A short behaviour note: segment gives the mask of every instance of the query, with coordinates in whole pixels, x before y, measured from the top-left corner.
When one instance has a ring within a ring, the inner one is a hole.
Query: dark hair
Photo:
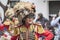
[[[41,18],[43,18],[43,14],[41,13],[40,13],[37,15]]]
[[[35,19],[35,14],[31,13],[30,12],[27,16],[27,18],[31,18]]]
[[[59,25],[60,23],[60,18],[59,20]]]
[[[26,18],[31,18],[35,19],[35,15],[31,13],[31,14],[26,15],[22,20],[22,23],[24,26]]]

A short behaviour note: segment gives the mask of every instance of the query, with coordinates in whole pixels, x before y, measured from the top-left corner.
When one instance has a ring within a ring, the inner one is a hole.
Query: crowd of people
[[[35,12],[36,12],[34,3],[32,3],[33,4],[33,6],[31,6],[30,2],[28,5],[30,6],[25,5],[25,3],[22,2],[22,3],[18,3],[19,5],[16,5],[15,7],[10,10],[10,8],[6,11],[6,13],[5,13],[5,18],[4,21],[2,21],[2,18],[0,13],[0,40],[59,40],[60,37],[60,17],[53,17],[51,18],[51,16],[49,16],[50,17],[50,20],[46,19],[43,15],[42,13],[38,13],[38,15],[37,18],[35,22],[33,22],[36,16],[35,16]],[[21,5],[23,9],[19,9],[19,8],[21,8]],[[19,10],[17,10],[18,8]],[[27,4],[27,3],[26,4]],[[24,4],[24,5],[23,5]],[[30,5],[29,4],[30,4]],[[19,5],[20,5],[20,6]],[[25,5],[25,6],[24,5]],[[26,7],[25,6],[26,6]]]
[[[1,31],[0,35],[7,39],[14,40],[20,40],[18,39],[23,40],[39,40],[41,36],[43,38],[45,39],[43,40],[52,40],[53,36],[54,37],[53,33],[48,30],[46,26],[48,21],[48,20],[44,18],[42,14],[38,14],[38,20],[37,18],[36,23],[33,23],[34,18],[35,20],[35,15],[31,13],[31,14],[26,15],[22,20],[22,25],[20,25],[17,17],[13,16],[11,20],[9,18],[5,18],[7,19],[2,23],[2,22],[0,24],[0,33]],[[10,38],[8,38],[6,37],[10,36]],[[0,21],[1,21],[3,20],[0,19]],[[40,21],[41,21],[41,22],[40,23]],[[9,32],[9,35],[8,34]]]

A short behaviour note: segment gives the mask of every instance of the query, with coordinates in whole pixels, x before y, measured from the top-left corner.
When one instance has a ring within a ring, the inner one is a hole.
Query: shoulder
[[[60,19],[60,17],[55,18],[58,19]]]
[[[48,21],[48,19],[47,18],[43,18],[44,21]]]

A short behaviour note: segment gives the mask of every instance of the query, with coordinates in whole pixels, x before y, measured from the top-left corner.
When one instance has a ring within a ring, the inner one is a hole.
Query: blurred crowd
[[[35,19],[35,14],[31,13],[25,16],[22,20],[22,24],[20,24],[18,18],[15,16],[12,17],[12,19],[8,18],[5,19],[5,21],[2,23],[2,19],[0,15],[0,35],[2,37],[1,40],[2,40],[2,38],[6,39],[6,40],[43,40],[44,39],[44,40],[53,40],[53,37],[54,37],[54,27],[51,27],[49,20],[46,19],[46,18],[43,17],[42,13],[39,13],[37,19],[35,23],[33,21]],[[31,29],[29,29],[31,24]],[[28,39],[28,35],[30,35]],[[24,32],[28,31],[27,33]],[[35,27],[35,26],[38,26],[38,27]],[[28,31],[28,28],[30,31]],[[25,27],[27,27],[25,28]],[[27,35],[27,34],[29,34]],[[34,35],[34,34],[36,34]],[[34,26],[33,26],[34,25]],[[26,28],[27,28],[27,29]],[[33,34],[33,35],[32,34]],[[36,36],[35,36],[36,35]],[[9,38],[8,38],[9,37]]]
[[[0,16],[0,40],[59,40],[60,38],[60,17],[58,16],[49,16],[49,20],[43,16],[43,13],[38,13],[38,14],[37,18],[35,22],[33,22],[35,18],[36,18],[35,13],[36,12],[34,3],[30,4],[32,3],[27,3],[29,4],[22,2],[18,3],[13,7],[15,8],[8,8],[5,14],[5,18],[3,22],[2,20],[1,13]],[[18,5],[17,6],[17,4],[18,4]]]

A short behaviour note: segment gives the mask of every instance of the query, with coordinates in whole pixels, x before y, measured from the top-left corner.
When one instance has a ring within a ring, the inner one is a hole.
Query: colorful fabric
[[[54,36],[50,31],[46,30],[45,31],[45,32],[41,34],[37,33],[35,33],[39,39],[40,36],[45,36],[44,40],[51,40]]]
[[[0,24],[0,30],[3,31],[4,29],[4,25],[2,24]]]
[[[44,30],[42,26],[36,26],[35,28],[35,32],[40,34],[44,33]]]
[[[30,40],[32,39],[32,40],[35,39],[35,35],[34,32],[36,32],[40,34],[44,33],[44,30],[42,26],[37,26],[37,25],[30,25],[29,28],[25,27],[24,25],[20,27],[20,34],[22,34],[24,40],[26,38],[26,32],[29,31],[29,34],[30,36],[28,38],[30,38]],[[24,37],[25,36],[25,38]],[[32,39],[32,38],[34,38]],[[32,35],[32,36],[31,35]]]

